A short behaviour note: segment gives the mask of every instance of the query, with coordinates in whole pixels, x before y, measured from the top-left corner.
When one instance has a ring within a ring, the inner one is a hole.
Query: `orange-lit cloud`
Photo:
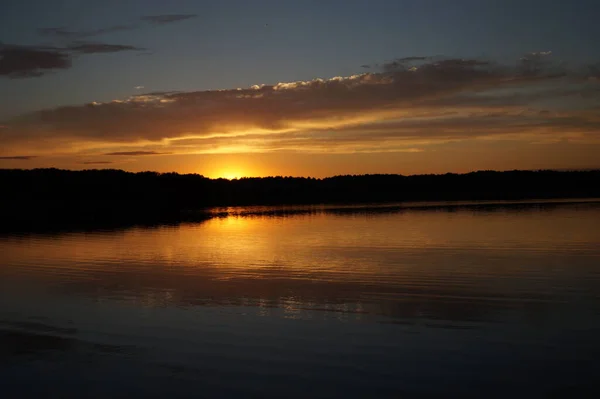
[[[154,155],[162,155],[171,154],[169,153],[162,153],[154,151],[122,151],[118,152],[113,152],[104,154],[104,155],[113,156],[135,156]]]
[[[102,165],[111,164],[114,162],[108,161],[84,161],[80,163],[84,165]]]
[[[35,156],[28,156],[19,155],[15,156],[2,156],[1,155],[0,160],[26,160],[24,161],[30,160],[36,158]]]
[[[509,67],[481,60],[410,57],[370,67],[371,72],[345,77],[253,86],[248,88],[210,91],[147,93],[120,100],[43,110],[4,122],[5,129],[0,130],[3,146],[0,155],[13,156],[19,151],[41,155],[53,153],[84,155],[142,155],[280,152],[313,153],[420,152],[435,144],[469,140],[511,139],[535,143],[566,141],[584,143],[600,143],[600,82],[588,79],[594,74],[573,74],[548,61],[549,52],[526,55],[516,66]]]

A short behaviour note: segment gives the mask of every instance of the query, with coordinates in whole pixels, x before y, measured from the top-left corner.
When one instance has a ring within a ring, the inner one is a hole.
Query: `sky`
[[[138,171],[196,173],[211,177],[267,176],[271,175],[323,177],[344,174],[387,173],[414,174],[483,170],[600,168],[600,23],[600,1],[588,0],[567,2],[532,0],[251,0],[61,0],[2,0],[0,8],[0,168],[55,167],[69,169],[111,168]]]

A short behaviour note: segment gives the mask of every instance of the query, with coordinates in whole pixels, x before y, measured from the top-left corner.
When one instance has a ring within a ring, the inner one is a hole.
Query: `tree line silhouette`
[[[233,180],[208,178],[195,174],[145,172],[133,173],[120,170],[93,170],[74,171],[54,169],[0,169],[0,213],[3,225],[18,223],[28,225],[60,223],[66,222],[115,223],[130,221],[149,223],[173,220],[197,220],[207,217],[201,211],[207,208],[219,206],[260,205],[382,203],[412,201],[502,200],[600,197],[600,170],[580,171],[481,171],[463,174],[419,175],[406,176],[389,174],[336,176],[327,178],[283,177],[242,178]]]

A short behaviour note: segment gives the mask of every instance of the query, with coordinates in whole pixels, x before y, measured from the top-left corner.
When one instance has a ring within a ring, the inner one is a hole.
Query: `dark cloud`
[[[428,60],[433,60],[433,57],[409,56],[395,59],[391,61],[386,62],[382,64],[377,63],[371,64],[367,64],[361,65],[361,68],[370,69],[380,69],[384,71],[395,70],[401,67],[405,69],[409,68],[413,63],[420,62],[424,62]]]
[[[115,25],[103,28],[84,30],[75,30],[64,27],[50,27],[37,29],[38,34],[48,37],[65,40],[76,40],[81,39],[118,32],[128,31],[140,28],[145,25],[138,23],[130,23],[132,24]],[[141,21],[152,24],[167,24],[185,20],[197,17],[195,14],[168,14],[166,15],[145,16],[140,18]]]
[[[548,71],[549,69],[556,68],[551,58],[551,54],[550,50],[545,52],[534,52],[527,54],[520,59],[520,63],[521,73],[528,75],[537,75],[543,71]]]
[[[600,79],[600,62],[598,62],[588,67],[588,72],[587,74],[589,78],[596,79]]]
[[[53,70],[67,69],[71,67],[71,59],[69,54],[62,49],[50,47],[34,46],[4,45],[0,43],[0,76],[5,76],[11,78],[23,78],[40,76]]]
[[[129,51],[144,51],[145,49],[129,45],[88,42],[75,42],[65,47],[41,46],[9,45],[0,43],[0,77],[3,76],[13,79],[39,77],[47,73],[58,70],[64,70],[72,67],[72,59],[74,54],[87,54],[110,53]]]
[[[115,44],[98,43],[84,42],[77,42],[79,43],[74,43],[68,46],[68,50],[78,53],[85,54],[108,53],[112,53],[126,51],[145,51],[145,49],[129,45]]]
[[[137,55],[152,55],[144,48],[123,44],[113,44],[90,42],[85,42],[81,40],[91,37],[136,29],[144,25],[139,23],[116,25],[103,28],[84,30],[75,30],[64,27],[53,27],[41,28],[37,30],[40,35],[53,38],[60,43],[61,47],[29,46],[15,45],[9,46],[0,44],[0,76],[6,76],[12,78],[20,78],[39,77],[52,70],[67,69],[71,67],[71,58],[73,54],[88,54],[111,53],[127,51],[143,51]],[[156,25],[161,25],[196,18],[196,14],[168,14],[164,15],[145,16],[140,18],[144,22]]]
[[[436,70],[443,71],[447,71],[450,69],[459,69],[479,67],[485,67],[489,70],[492,62],[485,60],[454,58],[437,60],[432,57],[404,57],[381,65],[380,67],[383,72],[389,73],[405,71],[415,71],[420,68],[426,68],[432,72]],[[417,63],[416,61],[420,61],[422,63]]]
[[[38,157],[34,156],[0,156],[0,160],[30,160]]]
[[[383,64],[381,65],[381,69],[385,72],[395,72],[401,70],[407,70],[409,67],[406,62],[399,60],[395,60]]]
[[[70,40],[86,38],[111,33],[136,29],[138,25],[116,25],[110,27],[91,30],[69,30],[63,27],[55,28],[42,28],[37,30],[40,35]]]
[[[405,57],[396,59],[396,61],[403,62],[422,61],[424,61],[428,59],[428,57],[418,56],[408,56],[410,57]]]
[[[88,165],[98,165],[107,164],[111,164],[114,162],[110,161],[83,161],[85,162],[81,162],[81,164]]]
[[[161,15],[147,16],[141,17],[141,20],[144,21],[156,24],[164,24],[176,22],[194,18],[198,16],[195,14],[164,14],[166,15]]]
[[[43,28],[37,29],[37,31],[40,35],[47,36],[54,36],[68,38],[79,37],[80,33],[81,32],[67,30],[66,28],[62,27],[55,27],[51,28]]]
[[[167,155],[171,153],[167,152],[145,151],[124,151],[122,152],[113,152],[104,154],[104,155],[111,156],[136,156],[155,155]]]

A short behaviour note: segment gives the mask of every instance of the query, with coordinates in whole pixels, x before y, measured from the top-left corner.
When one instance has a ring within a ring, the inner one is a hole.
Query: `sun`
[[[213,179],[219,179],[219,178],[231,180],[239,179],[247,177],[255,177],[263,175],[261,168],[254,163],[248,160],[231,157],[227,157],[202,165],[202,170],[199,170],[198,173]]]
[[[245,169],[235,168],[222,168],[224,169],[219,169],[209,175],[214,178],[221,178],[231,180],[239,179],[248,175],[247,171]]]
[[[230,180],[240,179],[239,178],[243,176],[242,175],[238,173],[232,172],[224,172],[218,177]]]

